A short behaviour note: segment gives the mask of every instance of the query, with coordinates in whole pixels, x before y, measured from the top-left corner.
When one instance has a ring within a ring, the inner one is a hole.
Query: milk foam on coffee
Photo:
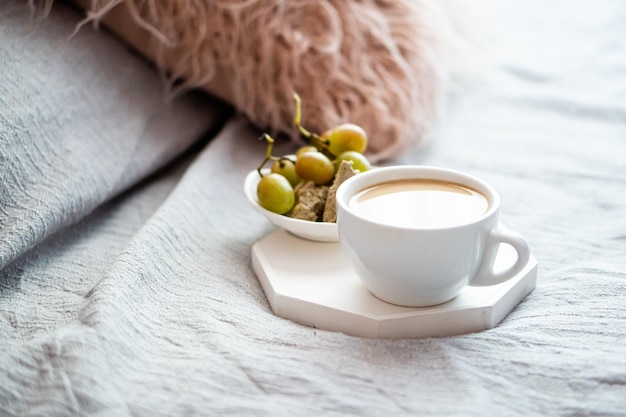
[[[444,181],[417,179],[407,179],[387,182],[366,189],[351,197],[348,204],[351,210],[359,216],[375,222],[393,226],[416,228],[438,228],[456,226],[470,222],[478,218],[488,210],[489,204],[487,199],[484,195],[477,191],[462,185]]]

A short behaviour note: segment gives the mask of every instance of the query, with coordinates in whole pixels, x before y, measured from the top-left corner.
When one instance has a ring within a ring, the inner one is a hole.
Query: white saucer
[[[275,315],[303,324],[325,330],[337,331],[356,336],[375,338],[415,338],[445,336],[476,332],[496,327],[536,286],[537,262],[532,255],[526,267],[516,276],[501,284],[488,287],[468,287],[456,298],[448,302],[434,307],[410,308],[387,303],[373,296],[351,270],[338,242],[316,242],[300,238],[279,228],[252,245],[252,264]],[[501,245],[495,264],[496,269],[503,268],[515,261],[515,251],[506,245]]]

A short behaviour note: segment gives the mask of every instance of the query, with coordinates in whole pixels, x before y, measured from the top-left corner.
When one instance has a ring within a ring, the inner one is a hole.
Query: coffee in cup
[[[489,204],[486,196],[473,189],[457,183],[428,179],[402,179],[379,184],[361,191],[350,198],[347,205],[357,215],[376,222],[393,226],[405,227],[432,228],[453,226],[469,222],[481,216],[487,211]]]
[[[373,169],[346,180],[337,191],[338,229],[341,246],[356,274],[370,291],[380,299],[395,304],[413,307],[431,306],[447,302],[455,297],[468,285],[495,285],[513,277],[527,264],[530,253],[528,244],[518,233],[502,228],[499,222],[500,197],[495,190],[482,180],[461,172],[442,168],[419,166],[395,166]],[[517,262],[502,271],[494,271],[493,265],[500,243],[512,245],[517,253]]]

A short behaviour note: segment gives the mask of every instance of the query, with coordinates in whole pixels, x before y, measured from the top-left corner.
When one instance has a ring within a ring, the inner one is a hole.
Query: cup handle
[[[475,278],[471,281],[470,285],[475,286],[484,286],[495,285],[506,281],[519,273],[528,263],[530,256],[530,248],[523,236],[516,232],[508,229],[499,228],[491,231],[487,239],[484,256]],[[501,243],[505,243],[510,245],[517,251],[517,259],[512,265],[501,271],[495,272],[493,268],[498,248]]]

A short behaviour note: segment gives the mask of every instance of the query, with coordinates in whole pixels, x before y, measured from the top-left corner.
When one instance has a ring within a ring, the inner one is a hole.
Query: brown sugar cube
[[[337,216],[335,195],[338,188],[345,180],[357,174],[357,172],[352,168],[353,162],[344,160],[342,160],[334,180],[328,191],[328,193],[325,204],[322,217],[322,222],[336,222]]]
[[[292,212],[291,217],[294,218],[312,221],[320,221],[324,209],[329,186],[316,186],[311,180],[298,185],[295,190],[296,194],[297,202]]]

